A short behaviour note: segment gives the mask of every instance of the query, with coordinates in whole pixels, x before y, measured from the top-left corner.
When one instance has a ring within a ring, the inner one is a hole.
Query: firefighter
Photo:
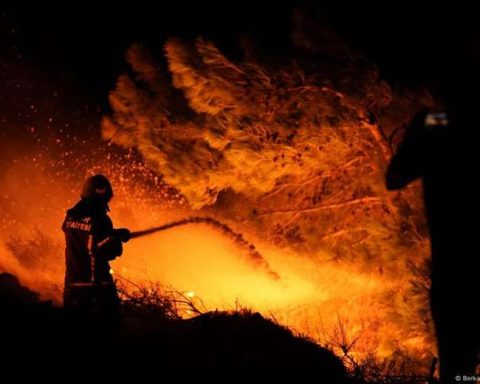
[[[122,243],[128,241],[130,237],[130,230],[123,228],[114,230],[112,222],[108,214],[109,209],[108,205],[113,196],[112,186],[107,178],[102,175],[95,175],[86,180],[81,193],[81,200],[73,207],[67,211],[62,227],[66,241],[65,255],[66,259],[66,269],[64,293],[64,307],[85,314],[95,314],[103,317],[118,318],[120,302],[111,272],[109,262],[120,256],[123,250]]]

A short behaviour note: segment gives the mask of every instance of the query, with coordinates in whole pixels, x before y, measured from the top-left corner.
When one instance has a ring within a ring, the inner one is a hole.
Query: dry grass
[[[419,362],[405,351],[399,350],[387,359],[380,360],[377,353],[373,350],[360,358],[355,352],[355,345],[361,334],[352,339],[347,336],[344,321],[339,317],[337,327],[331,335],[324,335],[323,341],[320,346],[331,351],[340,359],[347,369],[353,383],[396,384],[416,384],[435,383],[434,379],[427,374],[419,374]],[[151,283],[147,286],[140,287],[128,281],[124,280],[119,286],[122,300],[123,313],[130,314],[158,322],[175,322],[183,319],[205,314],[209,312],[199,297],[191,297],[185,293],[179,292],[169,287],[165,287],[158,283]],[[244,306],[238,300],[228,313],[247,317],[254,314],[253,310]],[[310,342],[316,342],[308,336],[297,332],[293,329],[284,326],[272,315],[266,316],[272,323],[289,331],[296,336]]]

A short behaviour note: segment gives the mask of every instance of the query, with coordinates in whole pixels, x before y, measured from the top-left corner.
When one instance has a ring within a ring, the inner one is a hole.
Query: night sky
[[[260,5],[258,1],[248,0],[234,3],[192,5],[181,1],[167,7],[161,3],[155,7],[116,6],[110,9],[64,6],[53,10],[28,8],[21,11],[2,12],[2,23],[14,31],[12,39],[21,54],[34,66],[48,74],[52,82],[67,82],[102,101],[124,67],[124,52],[131,43],[140,41],[149,46],[159,48],[167,36],[173,35],[189,38],[201,35],[213,40],[224,50],[233,54],[239,37],[243,35],[252,36],[255,43],[279,53],[288,46],[292,9],[298,6],[298,2],[285,1],[280,5]],[[302,2],[310,11],[322,16],[350,45],[365,52],[369,58],[378,63],[384,76],[414,84],[438,75],[441,70],[458,63],[468,41],[475,40],[478,29],[474,13],[461,7],[441,6],[420,9],[406,5],[396,8],[392,4],[350,7],[344,4],[329,5],[324,2]]]

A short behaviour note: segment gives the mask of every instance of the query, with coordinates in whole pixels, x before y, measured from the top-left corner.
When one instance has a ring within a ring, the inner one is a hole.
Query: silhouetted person
[[[83,187],[80,201],[72,208],[68,210],[62,226],[66,240],[66,268],[64,298],[64,307],[82,314],[96,314],[103,320],[113,320],[117,318],[119,311],[119,299],[113,278],[110,272],[109,262],[122,254],[122,242],[129,241],[130,233],[127,229],[114,229],[110,217],[106,214],[109,210],[108,204],[113,196],[113,190],[109,181],[104,175],[96,175],[87,179]]]
[[[479,235],[471,222],[478,210],[478,187],[474,187],[473,157],[478,144],[475,140],[475,118],[469,115],[471,110],[467,102],[463,105],[459,100],[454,103],[447,104],[446,114],[433,114],[426,110],[419,113],[408,126],[403,140],[389,166],[386,179],[387,189],[394,190],[402,188],[417,178],[422,178],[426,213],[430,232],[432,257],[430,303],[438,342],[441,383],[457,383],[456,376],[473,375],[478,360],[480,325],[478,318],[479,271],[477,267],[478,252],[476,239]]]

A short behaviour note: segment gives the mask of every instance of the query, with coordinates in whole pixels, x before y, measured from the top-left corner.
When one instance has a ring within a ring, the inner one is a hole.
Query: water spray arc
[[[275,280],[279,280],[280,278],[279,274],[272,270],[269,264],[265,259],[258,251],[255,246],[246,240],[243,235],[232,230],[228,225],[210,217],[191,217],[176,221],[175,221],[156,227],[144,230],[131,232],[130,239],[133,239],[149,235],[183,225],[196,224],[207,224],[219,230],[228,237],[233,240],[236,245],[243,249],[247,249],[248,260],[256,266],[264,271]]]

